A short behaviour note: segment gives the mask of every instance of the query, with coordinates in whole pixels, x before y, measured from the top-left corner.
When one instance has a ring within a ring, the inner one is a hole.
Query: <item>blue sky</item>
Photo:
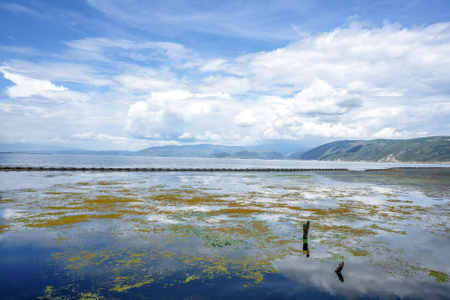
[[[134,150],[152,146],[208,143],[228,145],[250,145],[268,143],[287,143],[314,146],[325,142],[345,139],[404,138],[450,134],[450,1],[440,1],[212,1],[76,0],[68,1],[0,1],[0,143],[36,143],[99,150],[115,149]]]

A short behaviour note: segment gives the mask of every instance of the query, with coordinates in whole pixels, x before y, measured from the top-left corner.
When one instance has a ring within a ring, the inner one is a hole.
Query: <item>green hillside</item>
[[[440,136],[438,137],[429,137],[404,140],[395,140],[381,139],[366,141],[354,141],[356,140],[337,141],[320,146],[306,152],[296,157],[297,159],[306,160],[350,161],[365,161],[388,162],[450,162],[450,136]]]

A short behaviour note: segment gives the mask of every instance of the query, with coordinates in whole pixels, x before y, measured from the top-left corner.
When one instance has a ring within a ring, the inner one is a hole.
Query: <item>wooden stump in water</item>
[[[305,242],[308,238],[309,231],[310,221],[308,221],[304,224],[303,225],[303,239]]]

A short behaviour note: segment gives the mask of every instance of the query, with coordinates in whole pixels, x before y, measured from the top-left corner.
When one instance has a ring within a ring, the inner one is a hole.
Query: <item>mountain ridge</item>
[[[386,162],[450,162],[450,136],[436,136],[434,137],[427,137],[402,140],[386,139],[364,140],[347,140],[331,142],[317,147],[291,158],[302,160],[348,161],[363,161]]]

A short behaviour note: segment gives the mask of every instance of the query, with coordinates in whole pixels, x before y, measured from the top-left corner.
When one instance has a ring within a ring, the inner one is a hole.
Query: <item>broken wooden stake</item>
[[[344,261],[342,261],[336,269],[335,271],[336,273],[340,273],[344,266]]]
[[[308,221],[304,224],[303,225],[303,239],[305,242],[308,238],[309,231],[310,221]]]

